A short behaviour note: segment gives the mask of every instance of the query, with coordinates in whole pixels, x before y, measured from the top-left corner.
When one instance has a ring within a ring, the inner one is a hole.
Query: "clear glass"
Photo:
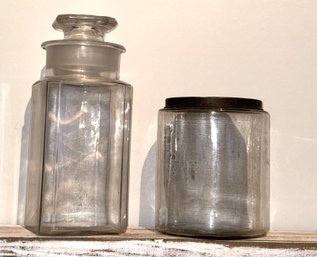
[[[156,230],[166,233],[191,236],[216,237],[247,237],[265,235],[269,228],[269,114],[263,111],[233,111],[202,109],[182,110],[168,110],[164,109],[159,112],[158,143],[158,151],[156,207]]]
[[[46,77],[33,85],[32,102],[32,115],[30,139],[25,226],[32,231],[39,234],[80,234],[103,233],[120,233],[125,231],[127,226],[128,188],[130,133],[132,90],[131,86],[119,80],[119,60],[123,47],[116,48],[108,43],[100,42],[99,32],[95,42],[91,30],[87,28],[87,18],[90,23],[101,19],[98,29],[101,25],[108,26],[115,22],[106,23],[108,17],[63,15],[56,20],[60,22],[76,23],[85,27],[81,30],[77,27],[75,33],[77,38],[74,42],[67,24],[67,40],[51,41],[44,43],[47,53]],[[78,30],[89,35],[89,42],[86,38],[78,38]],[[92,60],[97,56],[96,63]]]

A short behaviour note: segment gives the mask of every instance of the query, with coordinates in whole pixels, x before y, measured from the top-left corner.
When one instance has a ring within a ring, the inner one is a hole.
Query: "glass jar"
[[[182,97],[166,99],[166,107],[159,111],[158,140],[158,154],[156,208],[156,229],[164,233],[191,236],[214,237],[249,237],[265,235],[269,228],[269,114],[262,109],[262,102],[254,99],[218,97]]]
[[[33,85],[32,92],[32,109],[30,131],[25,226],[33,232],[41,234],[76,234],[99,233],[120,233],[125,231],[127,226],[127,216],[130,128],[132,91],[132,86],[119,80],[120,56],[125,50],[123,46],[103,41],[104,35],[118,25],[115,19],[108,17],[85,15],[59,15],[53,24],[53,28],[64,31],[64,40],[47,41],[41,45],[46,51],[46,62],[45,77]]]

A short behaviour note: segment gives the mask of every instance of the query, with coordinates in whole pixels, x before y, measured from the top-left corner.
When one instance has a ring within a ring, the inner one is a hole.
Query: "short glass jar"
[[[166,99],[166,107],[159,111],[158,140],[158,156],[156,202],[156,229],[164,233],[191,236],[214,237],[249,237],[265,235],[269,228],[269,137],[270,121],[269,114],[262,109],[262,102],[254,99],[221,97],[180,97]]]

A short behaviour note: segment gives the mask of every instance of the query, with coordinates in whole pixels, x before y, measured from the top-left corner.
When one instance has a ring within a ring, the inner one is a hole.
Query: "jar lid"
[[[246,98],[226,97],[173,97],[165,99],[165,109],[191,108],[206,108],[229,109],[246,109],[263,110],[263,106],[262,101],[255,99]]]
[[[101,47],[114,48],[121,52],[125,52],[125,48],[122,46],[114,43],[106,42],[104,40],[105,35],[115,29],[118,24],[114,18],[106,16],[100,16],[80,14],[62,14],[57,16],[53,24],[53,28],[64,33],[64,40],[52,40],[43,42],[41,46],[43,49],[47,49],[47,47],[54,45],[67,45],[92,46]]]

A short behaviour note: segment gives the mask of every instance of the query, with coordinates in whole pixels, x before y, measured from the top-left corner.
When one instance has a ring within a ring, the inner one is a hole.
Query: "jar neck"
[[[45,78],[52,78],[56,77],[67,78],[75,78],[79,79],[84,78],[100,79],[115,80],[119,80],[120,76],[120,56],[123,51],[121,48],[114,47],[113,45],[104,43],[99,45],[89,43],[88,41],[68,41],[66,44],[65,41],[53,41],[45,44],[45,48],[47,52],[46,55],[46,65]]]

